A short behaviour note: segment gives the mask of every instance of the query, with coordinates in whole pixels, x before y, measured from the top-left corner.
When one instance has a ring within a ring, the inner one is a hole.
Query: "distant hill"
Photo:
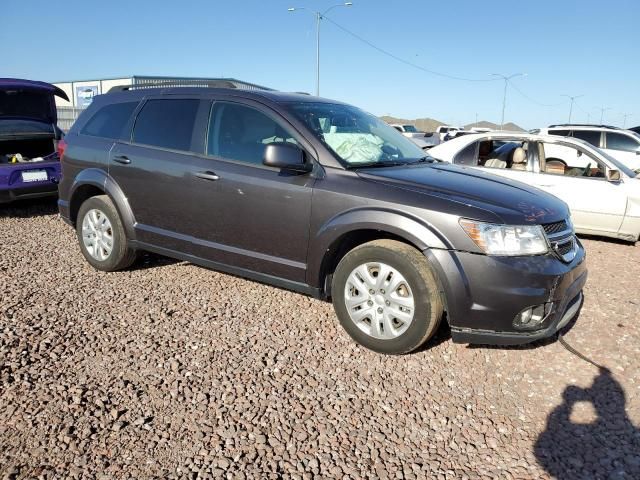
[[[391,124],[395,123],[400,124],[411,124],[416,126],[416,128],[422,131],[430,132],[435,131],[438,126],[447,124],[448,123],[431,118],[421,118],[412,120],[399,118],[386,115],[379,118],[387,123]],[[494,123],[486,121],[479,121],[481,122],[469,124],[464,126],[465,129],[469,129],[473,127],[479,127],[495,129],[499,129],[499,126]],[[515,131],[525,131],[521,127],[513,123],[509,122],[504,125],[504,130]]]
[[[472,123],[464,126],[465,129],[469,129],[473,127],[490,128],[496,130],[500,128],[500,125],[491,122],[485,121],[481,121],[477,123]],[[513,122],[509,122],[504,124],[504,130],[511,131],[526,131],[516,124],[512,123]]]
[[[381,119],[387,123],[391,124],[395,123],[400,124],[410,124],[415,125],[417,129],[422,131],[429,132],[433,132],[438,126],[446,124],[445,123],[435,119],[429,118],[423,118],[412,120],[398,118],[390,116],[382,116]]]

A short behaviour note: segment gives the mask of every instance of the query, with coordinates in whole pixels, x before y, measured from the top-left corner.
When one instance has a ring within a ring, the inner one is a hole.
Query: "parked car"
[[[627,167],[635,171],[640,171],[640,134],[632,131],[610,126],[600,125],[590,125],[565,124],[561,125],[552,125],[547,128],[532,131],[536,133],[571,137],[583,140],[601,149],[611,156],[617,159]]]
[[[76,229],[81,253],[96,270],[113,271],[132,265],[137,251],[147,250],[333,301],[340,323],[357,342],[377,352],[400,354],[416,349],[433,335],[445,312],[455,341],[506,344],[525,343],[554,334],[578,312],[587,275],[584,249],[574,235],[567,206],[555,197],[520,183],[437,162],[383,121],[353,106],[306,95],[218,88],[133,88],[97,96],[66,136],[59,204],[61,217]],[[309,317],[315,328],[323,328],[319,318]]]
[[[640,134],[640,126],[635,127],[629,129],[629,130],[635,133]]]
[[[436,127],[436,133],[438,133],[440,137],[441,142],[447,141],[447,138],[452,138],[458,132],[465,129],[462,127],[456,127],[444,125]]]
[[[419,147],[424,150],[426,150],[440,143],[440,139],[439,135],[433,132],[423,132],[418,130],[414,125],[406,124],[391,124],[391,126],[403,134],[403,136],[407,137]]]
[[[601,235],[636,242],[640,235],[640,180],[636,173],[603,151],[582,140],[572,137],[563,137],[522,133],[509,133],[495,132],[486,134],[476,134],[453,140],[431,150],[431,154],[441,160],[459,165],[473,167],[534,186],[553,194],[565,201],[571,209],[573,222],[578,233]]]
[[[56,195],[60,176],[60,166],[56,149],[63,135],[57,125],[57,114],[54,95],[68,100],[67,95],[57,87],[43,82],[22,79],[0,78],[0,204],[19,199]]]

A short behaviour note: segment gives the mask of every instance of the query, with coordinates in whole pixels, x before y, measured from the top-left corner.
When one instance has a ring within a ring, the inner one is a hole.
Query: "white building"
[[[89,106],[94,96],[106,93],[113,87],[122,86],[156,86],[160,85],[175,86],[218,86],[222,83],[232,87],[244,89],[255,89],[270,90],[269,88],[231,78],[172,77],[160,76],[148,76],[132,75],[134,76],[100,79],[56,82],[52,84],[64,90],[70,101],[55,97],[58,110],[58,125],[64,130],[68,130],[83,109]]]

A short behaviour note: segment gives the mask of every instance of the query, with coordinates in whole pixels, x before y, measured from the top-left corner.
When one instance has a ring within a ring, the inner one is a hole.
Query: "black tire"
[[[332,280],[332,295],[334,308],[342,326],[357,343],[376,352],[388,354],[405,354],[417,349],[429,340],[436,331],[443,315],[443,307],[436,278],[426,258],[417,250],[411,246],[394,240],[376,240],[354,248],[342,258],[337,267]],[[376,338],[362,331],[350,317],[345,301],[345,289],[350,274],[359,266],[371,262],[382,262],[394,268],[406,279],[414,298],[414,318],[404,332],[392,339],[382,339]]]
[[[106,195],[102,195],[89,198],[82,204],[79,210],[76,222],[76,232],[81,251],[87,261],[96,269],[101,271],[110,272],[120,270],[128,267],[136,260],[136,252],[129,247],[125,230],[119,215],[115,206],[111,199]],[[98,260],[91,255],[84,244],[82,236],[82,225],[87,212],[94,209],[98,210],[107,217],[111,225],[111,233],[113,240],[113,246],[110,255],[104,260]]]

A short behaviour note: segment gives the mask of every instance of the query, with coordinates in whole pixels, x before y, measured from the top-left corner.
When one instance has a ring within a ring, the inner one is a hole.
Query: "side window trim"
[[[211,126],[210,120],[217,104],[228,103],[237,105],[253,109],[263,114],[272,120],[287,132],[297,143],[299,147],[303,150],[308,161],[316,165],[319,165],[317,152],[306,138],[282,115],[271,108],[256,101],[230,96],[217,96],[211,99],[210,111],[207,117],[207,126],[205,134],[205,144],[202,155],[207,158],[225,162],[273,171],[274,167],[268,167],[262,164],[252,163],[208,153],[208,144],[209,130]],[[218,128],[215,124],[213,128]]]

